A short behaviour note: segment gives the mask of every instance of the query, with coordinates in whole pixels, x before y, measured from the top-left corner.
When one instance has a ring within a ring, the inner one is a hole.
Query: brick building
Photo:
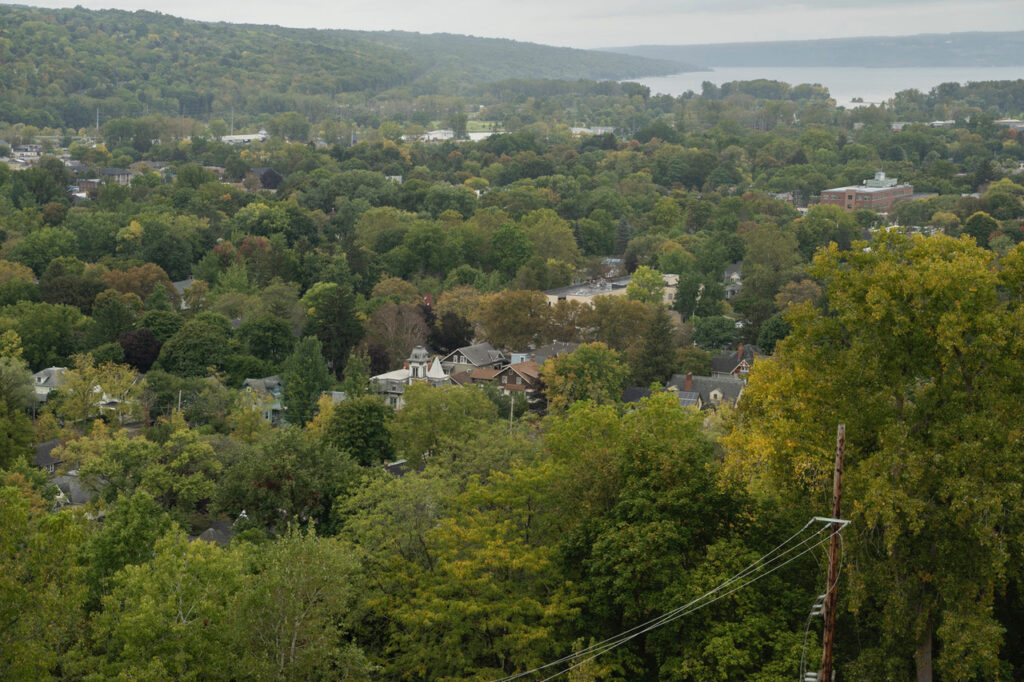
[[[896,201],[909,199],[913,193],[913,187],[908,184],[898,184],[897,178],[887,178],[884,172],[878,172],[873,179],[865,180],[863,185],[832,188],[822,190],[820,197],[820,203],[837,205],[851,212],[860,209],[867,209],[878,212],[888,212]]]

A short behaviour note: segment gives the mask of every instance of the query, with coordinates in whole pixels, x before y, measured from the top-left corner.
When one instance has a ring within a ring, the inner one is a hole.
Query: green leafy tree
[[[242,557],[238,552],[205,542],[190,542],[183,530],[173,529],[156,542],[152,558],[146,563],[126,566],[114,576],[111,593],[103,597],[101,610],[92,619],[89,635],[72,661],[70,669],[74,675],[94,674],[107,678],[122,676],[131,678],[166,679],[188,676],[221,677],[228,670],[236,669],[239,653],[234,645],[233,606],[244,581]]]
[[[349,398],[333,407],[325,429],[324,439],[338,449],[348,453],[361,465],[368,466],[392,459],[394,451],[388,426],[396,413],[375,395],[363,395]]]
[[[1002,627],[992,608],[1007,580],[1006,566],[1014,560],[1021,519],[1018,501],[1024,475],[1009,406],[1017,402],[1022,385],[1019,366],[999,361],[1020,345],[1010,331],[1019,312],[1023,261],[1019,246],[998,269],[992,254],[976,247],[970,238],[885,236],[867,250],[844,252],[834,247],[819,254],[810,274],[826,284],[827,315],[805,305],[791,313],[792,333],[778,344],[772,360],[757,364],[741,405],[741,424],[727,440],[731,466],[762,488],[809,509],[820,509],[831,466],[828,446],[836,420],[845,421],[848,433],[844,504],[854,522],[847,539],[849,590],[840,608],[853,611],[877,633],[850,654],[850,669],[869,677],[911,677],[916,667],[917,679],[980,679],[998,674]]]
[[[718,350],[729,346],[735,342],[737,336],[735,322],[727,317],[720,316],[696,318],[694,322],[694,342],[699,346],[707,350]]]
[[[649,320],[651,308],[643,303],[620,296],[605,295],[594,297],[591,311],[585,311],[581,321],[582,325],[589,333],[583,336],[588,339],[606,344],[611,349],[623,352],[638,342]]]
[[[626,289],[626,298],[648,304],[661,305],[664,297],[665,284],[661,273],[649,266],[640,266],[632,275]]]
[[[130,438],[124,430],[113,437],[102,436],[74,441],[66,447],[65,458],[80,465],[81,477],[86,484],[98,490],[102,499],[113,501],[123,494],[131,496],[138,490],[144,490],[179,522],[187,521],[193,514],[206,512],[217,488],[216,483],[223,466],[210,444],[201,440],[198,432],[188,429],[179,415],[169,424],[172,430],[166,441],[160,444],[140,438]]]
[[[545,393],[549,408],[555,411],[565,411],[575,401],[588,400],[600,404],[617,403],[621,398],[628,370],[617,352],[600,342],[582,344],[572,353],[548,359],[543,366],[541,374],[546,386]]]
[[[407,387],[403,395],[406,404],[396,414],[390,425],[392,443],[397,454],[413,463],[418,463],[424,458],[439,458],[444,461],[451,448],[464,439],[469,439],[477,426],[500,418],[495,405],[483,391],[470,387],[444,386],[435,388],[418,381]]]
[[[109,593],[116,573],[128,565],[144,563],[152,557],[154,543],[171,528],[172,522],[169,516],[147,491],[137,490],[133,494],[120,496],[115,503],[108,508],[103,523],[80,548],[82,563],[86,566],[84,579],[89,591],[87,605],[92,610],[99,609],[101,597]]]
[[[274,431],[243,450],[227,467],[216,493],[215,510],[235,519],[244,511],[250,522],[271,531],[282,532],[291,524],[305,525],[315,523],[325,532],[331,527],[331,513],[335,500],[346,492],[361,473],[354,461],[346,454],[295,427],[290,426]]]
[[[341,377],[350,351],[363,337],[363,327],[356,314],[354,296],[349,288],[334,283],[318,282],[311,287],[302,298],[306,313],[305,335],[315,335],[321,341],[324,357],[328,360],[328,364],[336,376]]]
[[[550,314],[546,296],[539,291],[523,290],[507,290],[487,297],[482,303],[480,309],[480,322],[483,328],[483,335],[490,343],[500,348],[525,349],[545,343]]]
[[[165,371],[184,377],[208,376],[217,370],[225,367],[231,354],[232,329],[224,316],[213,313],[202,313],[188,321],[162,345],[159,358],[160,367]],[[144,320],[156,313],[148,313]]]
[[[291,355],[285,360],[283,373],[284,393],[283,401],[289,422],[298,425],[303,425],[312,418],[320,395],[331,387],[332,377],[323,355],[319,338],[310,336],[299,341]]]
[[[254,551],[253,561],[259,569],[239,593],[234,620],[240,631],[245,675],[258,679],[300,680],[335,678],[358,680],[369,679],[369,664],[360,648],[347,638],[364,575],[351,549],[338,539],[318,536],[311,527],[304,531],[292,527],[275,541]]]
[[[83,624],[82,609],[85,593],[81,569],[74,550],[82,541],[85,531],[80,519],[69,512],[52,513],[49,502],[43,499],[20,474],[7,474],[0,483],[0,550],[0,676],[10,680],[44,679],[60,675],[60,664],[66,652],[80,634]]]
[[[259,315],[261,316],[246,319],[238,329],[238,337],[246,346],[251,354],[261,359],[276,363],[284,360],[292,351],[296,343],[294,335],[288,323],[280,318],[270,315]]]
[[[963,233],[973,237],[978,245],[982,247],[988,247],[990,236],[999,231],[999,223],[991,216],[987,213],[980,211],[971,215],[963,224]]]

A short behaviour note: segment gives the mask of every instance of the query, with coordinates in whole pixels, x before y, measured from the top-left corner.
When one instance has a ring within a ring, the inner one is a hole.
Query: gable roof
[[[64,382],[64,374],[68,369],[64,367],[49,367],[33,374],[34,385],[38,387],[55,388],[61,386]]]
[[[533,353],[533,359],[537,364],[542,365],[547,359],[570,353],[574,351],[579,347],[580,343],[570,342],[555,341],[537,348]]]
[[[541,367],[539,363],[532,360],[522,362],[509,365],[500,372],[513,372],[528,380],[535,381],[539,380]]]
[[[710,405],[714,403],[711,397],[711,393],[717,390],[722,396],[722,402],[736,403],[740,397],[745,386],[745,382],[741,379],[730,376],[717,376],[711,377],[692,375],[675,374],[668,383],[667,387],[674,388],[680,392],[695,393],[699,394],[701,401],[705,405]]]
[[[62,460],[53,457],[52,452],[63,443],[58,439],[53,439],[44,442],[37,445],[33,461],[34,466],[38,468],[47,468],[52,465],[60,464]]]
[[[506,360],[502,352],[497,350],[488,342],[481,343],[462,347],[457,349],[444,358],[442,362],[454,362],[450,359],[457,354],[461,354],[471,364],[476,367],[487,365]]]
[[[741,362],[745,361],[749,364],[753,363],[757,356],[763,355],[757,345],[749,344],[743,344],[735,351],[725,351],[716,355],[711,358],[711,366],[712,372],[731,374]]]
[[[263,378],[246,378],[243,382],[243,386],[252,388],[254,390],[269,393],[279,392],[283,390],[283,383],[280,376],[274,375]]]
[[[489,367],[475,367],[470,373],[470,378],[475,381],[489,381],[494,379],[500,372],[500,370],[496,370]]]

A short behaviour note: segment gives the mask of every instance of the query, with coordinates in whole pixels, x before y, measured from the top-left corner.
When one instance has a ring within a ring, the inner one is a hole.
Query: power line
[[[785,541],[712,590],[691,601],[664,614],[584,649],[533,669],[502,678],[495,682],[509,682],[587,656],[582,660],[542,680],[551,680],[643,634],[707,606],[778,570],[826,542],[839,533],[848,522],[830,518],[814,517],[807,524]],[[798,554],[766,570],[769,566],[811,542],[830,526],[825,525],[806,538],[775,556],[784,547],[795,539],[815,522],[832,524],[838,522],[838,527],[829,535],[816,541]],[[733,585],[759,570],[761,574],[731,589]],[[724,590],[729,590],[713,598],[709,598]]]

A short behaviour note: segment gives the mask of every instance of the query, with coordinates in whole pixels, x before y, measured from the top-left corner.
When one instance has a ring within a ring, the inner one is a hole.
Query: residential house
[[[742,262],[738,262],[730,265],[726,268],[723,279],[723,283],[726,301],[730,299],[738,294],[742,286]]]
[[[452,374],[462,372],[471,372],[477,368],[501,369],[507,362],[507,358],[502,352],[494,348],[490,343],[485,342],[456,349],[440,360],[446,373]]]
[[[493,379],[503,394],[508,395],[520,395],[529,403],[534,403],[542,399],[543,384],[540,377],[541,365],[531,360],[508,365],[497,372]]]
[[[33,461],[33,465],[38,469],[45,471],[49,474],[54,474],[57,469],[63,461],[53,454],[62,443],[59,439],[53,439],[44,442],[37,445]]]
[[[410,356],[405,362],[403,368],[375,376],[370,379],[371,385],[377,393],[383,396],[388,405],[397,410],[404,405],[403,395],[406,387],[415,382],[426,382],[433,386],[440,386],[449,384],[450,380],[443,368],[441,362],[437,356],[432,357],[424,346],[420,345],[413,349]]]
[[[574,351],[579,347],[580,343],[570,342],[554,341],[550,343],[532,350],[512,352],[509,359],[511,364],[514,364],[531,360],[542,366],[547,359],[570,353]]]
[[[243,382],[243,388],[254,409],[258,409],[263,419],[274,424],[278,424],[283,420],[285,409],[282,402],[284,389],[282,380],[280,376],[274,375],[266,378],[246,378]]]
[[[673,375],[666,387],[681,392],[698,394],[699,400],[699,408],[703,410],[714,409],[720,405],[728,405],[733,407],[737,405],[746,383],[741,379],[730,376],[716,376],[712,377],[698,376],[689,373],[685,375]]]
[[[81,479],[78,470],[73,470],[55,477],[49,481],[49,485],[56,487],[58,491],[55,501],[57,509],[65,507],[84,505],[93,499],[97,491],[93,486],[103,487],[102,485],[92,481],[88,482]]]
[[[711,362],[712,376],[732,376],[745,379],[755,360],[764,356],[758,346],[751,344],[741,344],[737,351],[727,351],[713,356]]]
[[[64,376],[67,371],[66,367],[50,367],[33,374],[33,381],[37,402],[41,404],[46,402],[50,393],[60,387],[64,382]]]
[[[101,170],[101,175],[104,182],[108,184],[115,183],[124,186],[129,185],[132,177],[132,173],[129,169],[112,167]]]
[[[675,394],[681,407],[685,407],[701,409],[701,403],[699,393],[691,391],[681,391],[672,386],[664,388],[664,390]],[[643,399],[651,396],[651,389],[648,387],[632,386],[625,388],[622,397],[622,402],[626,404],[639,402]]]

